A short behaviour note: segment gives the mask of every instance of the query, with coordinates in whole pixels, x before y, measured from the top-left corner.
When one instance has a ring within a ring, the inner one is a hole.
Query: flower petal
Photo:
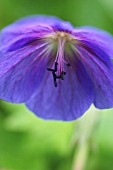
[[[4,99],[4,100],[17,103],[24,102],[29,98],[40,83],[42,79],[47,66],[47,60],[49,60],[49,56],[48,58],[49,53],[46,52],[47,48],[43,49],[41,43],[41,45],[36,48],[36,46],[27,47],[21,50],[19,50],[15,52],[5,53],[8,55],[1,54],[0,57],[0,98]],[[45,57],[46,54],[46,59]]]
[[[26,104],[28,108],[32,111],[38,116],[44,119],[63,120],[67,121],[74,120],[81,116],[90,106],[93,101],[94,97],[93,85],[92,84],[91,80],[88,75],[83,65],[80,60],[79,61],[76,57],[72,60],[74,60],[71,64],[70,68],[67,68],[67,73],[65,76],[65,80],[58,80],[58,86],[56,87],[54,86],[52,74],[51,76],[50,72],[45,74],[45,78],[40,86]]]
[[[23,18],[4,28],[1,32],[0,40],[0,44],[5,45],[11,41],[11,42],[18,38],[19,35],[22,38],[20,39],[25,38],[23,39],[28,38],[26,39],[33,37],[37,37],[37,38],[43,35],[45,31],[46,33],[52,31],[52,30],[56,31],[54,30],[64,31],[73,29],[73,26],[68,22],[63,21],[59,19],[56,17],[40,15],[33,15],[35,16],[31,16]]]
[[[113,107],[113,65],[110,59],[108,54],[106,53],[94,43],[83,40],[81,42],[83,43],[82,48],[80,46],[80,48],[78,47],[79,52],[80,50],[79,56],[84,64],[84,65],[89,72],[89,74],[91,77],[94,84],[95,90],[94,105],[98,108],[102,109],[109,108]]]
[[[75,36],[77,36],[81,39],[89,41],[94,42],[106,52],[107,52],[108,55],[109,53],[110,58],[113,59],[113,36],[109,33],[100,29],[94,28],[96,27],[85,26],[84,27],[80,27],[75,30]]]
[[[0,38],[0,42],[1,46],[0,47],[0,51],[4,53],[14,51],[28,45],[36,45],[36,43],[38,44],[44,37],[44,35],[46,35],[52,31],[50,28],[42,26],[38,26],[38,27],[37,29],[37,25],[28,25],[30,26],[24,25],[26,26],[22,27],[21,26],[16,29],[8,30],[7,31],[4,29],[2,30]]]
[[[51,27],[58,28],[59,30],[60,32],[60,30],[63,26],[64,31],[66,29],[70,30],[70,29],[74,28],[70,22],[64,21],[54,16],[40,15],[34,15],[26,17],[25,17],[15,22],[12,26],[14,25],[14,26],[30,24],[34,24],[47,25]]]

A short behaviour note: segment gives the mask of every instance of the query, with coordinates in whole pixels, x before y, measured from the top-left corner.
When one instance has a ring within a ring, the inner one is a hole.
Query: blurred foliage
[[[68,170],[72,170],[73,158],[77,151],[77,140],[76,138],[77,130],[76,126],[82,118],[76,121],[70,122],[45,121],[38,118],[32,113],[23,105],[19,105],[13,104],[1,101],[0,104],[0,166],[1,170]],[[106,30],[113,33],[113,0],[97,0],[93,1],[89,0],[56,0],[58,1],[48,0],[45,1],[41,0],[0,0],[0,28],[1,28],[22,17],[29,15],[36,14],[40,14],[55,15],[65,20],[69,20],[74,26],[89,25],[95,26]],[[91,139],[88,144],[89,148],[88,159],[86,163],[86,170],[112,170],[113,164],[113,131],[112,133],[113,125],[113,110],[111,109],[109,110],[101,111],[99,114],[99,122],[91,136]]]
[[[63,166],[67,165],[67,170],[68,170],[71,164],[70,145],[70,140],[72,133],[73,126],[73,122],[68,124],[64,122],[57,122],[53,121],[51,122],[38,119],[34,114],[29,112],[25,107],[24,105],[19,105],[2,102],[1,103],[1,111],[2,109],[0,116],[1,116],[0,123],[0,165],[1,167],[5,167],[12,170],[13,169],[17,170],[24,169],[32,170],[37,169],[43,170],[52,169],[60,170]]]

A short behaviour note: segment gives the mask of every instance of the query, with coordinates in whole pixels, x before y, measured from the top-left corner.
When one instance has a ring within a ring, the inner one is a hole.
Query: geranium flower
[[[9,102],[16,103],[25,103],[28,108],[38,116],[44,119],[63,120],[68,121],[77,119],[85,113],[92,103],[94,104],[96,108],[103,109],[113,107],[113,66],[112,62],[113,52],[113,38],[109,33],[92,27],[85,27],[75,28],[68,22],[63,21],[55,17],[45,16],[30,16],[22,19],[8,26],[1,31],[0,40],[0,98]]]

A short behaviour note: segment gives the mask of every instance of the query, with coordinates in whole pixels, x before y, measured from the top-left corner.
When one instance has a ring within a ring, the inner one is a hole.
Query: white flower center
[[[65,41],[70,42],[78,42],[76,38],[75,40],[75,37],[69,33],[61,31],[56,31],[58,32],[54,32],[47,35],[47,38],[52,41],[58,41],[59,38],[65,39]]]

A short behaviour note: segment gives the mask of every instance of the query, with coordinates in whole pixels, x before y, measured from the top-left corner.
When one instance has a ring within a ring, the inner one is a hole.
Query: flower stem
[[[90,113],[85,114],[82,118],[78,120],[76,130],[76,132],[74,136],[74,146],[76,143],[77,147],[75,153],[73,164],[73,166],[72,170],[84,170],[86,165],[89,154],[89,149],[91,148],[91,144],[90,142],[93,136],[93,133],[97,126],[97,125],[99,118],[100,115],[98,110],[93,107],[89,110]]]
[[[84,145],[79,145],[79,147],[76,154],[74,159],[74,163],[73,170],[84,170],[84,166],[85,167],[88,155],[88,148],[89,150],[87,143],[82,144]]]

